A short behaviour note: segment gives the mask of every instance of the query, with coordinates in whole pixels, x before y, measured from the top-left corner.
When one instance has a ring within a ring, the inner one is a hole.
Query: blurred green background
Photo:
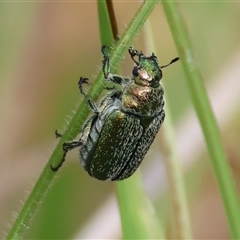
[[[62,2],[10,2],[0,2],[0,150],[0,228],[4,237],[12,223],[14,217],[22,205],[41,172],[57,142],[54,135],[55,128],[62,132],[77,105],[82,99],[79,93],[77,83],[80,76],[88,77],[92,82],[101,65],[100,41],[98,29],[97,6],[96,1]],[[236,2],[217,1],[205,2],[178,1],[179,7],[185,19],[196,57],[218,121],[223,141],[239,190],[240,122],[239,102],[240,98],[240,4]],[[38,211],[25,238],[35,239],[121,238],[121,230],[115,193],[115,183],[98,181],[92,178],[80,167],[77,150],[70,153],[54,182]],[[224,211],[199,126],[192,105],[181,64],[177,63],[164,70],[163,82],[170,110],[174,121],[179,149],[186,175],[186,183],[194,238],[228,238],[229,234]],[[161,149],[162,136],[160,131],[141,168],[146,189],[164,221],[166,229],[171,225],[171,219],[167,198],[168,186]],[[154,30],[154,38],[158,48],[156,54],[162,66],[178,55],[177,53],[160,3],[155,9],[149,19]],[[120,33],[126,27],[139,6],[139,2],[113,1]],[[144,43],[147,38],[144,29],[134,41],[134,47],[151,55],[151,49],[146,49]],[[124,76],[130,76],[133,64],[127,54],[121,68]]]

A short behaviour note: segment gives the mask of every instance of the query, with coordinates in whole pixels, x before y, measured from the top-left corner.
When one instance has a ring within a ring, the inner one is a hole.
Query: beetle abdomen
[[[165,117],[165,113],[163,109],[159,114],[159,115],[153,118],[148,127],[144,128],[144,130],[141,137],[138,141],[137,145],[135,149],[132,153],[130,161],[128,163],[117,176],[113,179],[111,180],[122,180],[127,178],[131,176],[137,169],[138,168],[147,152],[155,138],[163,122]]]
[[[93,125],[88,137],[86,144],[80,148],[80,157],[85,157],[84,161],[85,165],[84,167],[92,177],[93,176],[101,180],[114,179],[125,167],[128,163],[134,150],[136,147],[140,138],[142,137],[143,128],[140,124],[140,120],[137,118],[124,113],[119,110],[110,113],[106,119],[97,139],[92,134],[92,130],[99,121],[98,119],[94,125]],[[95,142],[91,141],[95,138]]]

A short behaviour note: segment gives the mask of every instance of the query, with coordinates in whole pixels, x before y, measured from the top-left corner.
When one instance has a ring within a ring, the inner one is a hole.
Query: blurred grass
[[[216,178],[222,198],[227,217],[232,238],[236,239],[240,238],[240,232],[239,228],[240,222],[240,215],[239,202],[236,191],[235,184],[230,166],[228,165],[226,153],[225,153],[221,139],[217,121],[216,121],[203,81],[200,70],[195,61],[195,57],[191,45],[190,40],[187,36],[188,32],[183,18],[179,11],[176,3],[174,2],[168,3],[163,1],[162,3],[176,44],[179,53],[182,58],[182,66],[183,66],[191,93],[194,107],[198,117],[211,160]]]
[[[62,130],[65,123],[65,115],[72,115],[71,110],[75,110],[75,104],[79,96],[77,85],[79,76],[87,76],[92,79],[92,74],[97,74],[97,66],[101,66],[101,60],[96,7],[95,2],[37,3],[6,3],[0,2],[0,23],[1,33],[0,37],[1,55],[0,107],[1,111],[0,125],[1,133],[0,139],[1,147],[0,178],[1,198],[0,226],[4,230],[11,221],[12,213],[18,209],[20,199],[25,199],[24,190],[35,182],[55,144],[54,135],[54,129]],[[77,151],[69,155],[68,160],[37,215],[27,237],[32,238],[73,238],[76,232],[83,228],[86,223],[108,197],[114,185],[110,182],[102,183],[88,177],[78,164]],[[239,23],[238,18],[240,10],[239,4],[231,2],[178,2],[184,15],[196,55],[206,84],[225,68],[227,62],[239,48]],[[208,157],[202,153],[196,152],[196,160],[201,162],[200,166],[189,169],[192,178],[189,180],[188,195],[190,199],[194,238],[229,238],[228,231],[219,196],[216,190],[216,185],[208,164]],[[173,115],[174,124],[178,124],[184,118],[187,111],[192,108],[184,75],[180,66],[175,66],[173,71],[165,71],[163,82],[169,97],[168,105]],[[159,43],[158,48],[158,55],[160,63],[164,63],[177,54],[162,9],[159,5],[151,15],[151,19],[155,24],[155,35],[155,41]],[[239,155],[236,144],[239,140],[239,108],[236,102],[235,113],[231,115],[235,119],[229,119],[226,128],[222,129],[222,139],[230,157],[230,163],[235,173],[239,171]],[[126,3],[122,2],[114,2],[120,31],[125,28],[138,6],[137,2]],[[158,152],[155,147],[161,145],[157,141],[144,161],[142,170],[155,162],[148,157]],[[126,58],[123,63],[123,75],[130,75],[132,66],[130,59]],[[166,228],[168,229],[171,219],[167,209],[167,205],[160,205],[159,213],[166,212]],[[141,33],[134,42],[135,47],[144,50],[142,44]],[[155,201],[158,206],[162,199],[161,195]],[[239,173],[235,178],[239,187]],[[50,211],[53,218],[47,220]],[[212,84],[218,85],[217,79]],[[108,211],[105,218],[110,218]],[[229,108],[223,104],[223,108]]]

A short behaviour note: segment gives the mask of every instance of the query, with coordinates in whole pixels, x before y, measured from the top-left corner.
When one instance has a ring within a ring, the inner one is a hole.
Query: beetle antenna
[[[171,61],[171,62],[166,65],[160,66],[160,69],[167,67],[173,63],[181,59],[178,57],[177,57],[172,60]]]

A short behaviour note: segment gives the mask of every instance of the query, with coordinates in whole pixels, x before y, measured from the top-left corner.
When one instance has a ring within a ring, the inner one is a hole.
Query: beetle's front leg
[[[102,65],[103,63],[102,71],[103,69],[104,78],[108,80],[109,79],[110,69],[109,56],[106,50],[106,46],[104,44],[101,49],[103,56]]]
[[[103,69],[104,78],[108,81],[110,81],[116,84],[125,86],[129,81],[129,79],[120,77],[120,76],[110,73],[110,69],[109,56],[106,50],[106,46],[104,45],[103,45],[101,50],[102,50],[103,57],[104,57],[102,62],[103,64],[102,71]]]
[[[131,58],[137,66],[139,66],[139,62],[133,58],[136,56],[139,56],[137,57],[143,56],[143,54],[140,50],[140,53],[138,50],[134,49],[133,45],[130,45],[128,51],[131,57]]]

